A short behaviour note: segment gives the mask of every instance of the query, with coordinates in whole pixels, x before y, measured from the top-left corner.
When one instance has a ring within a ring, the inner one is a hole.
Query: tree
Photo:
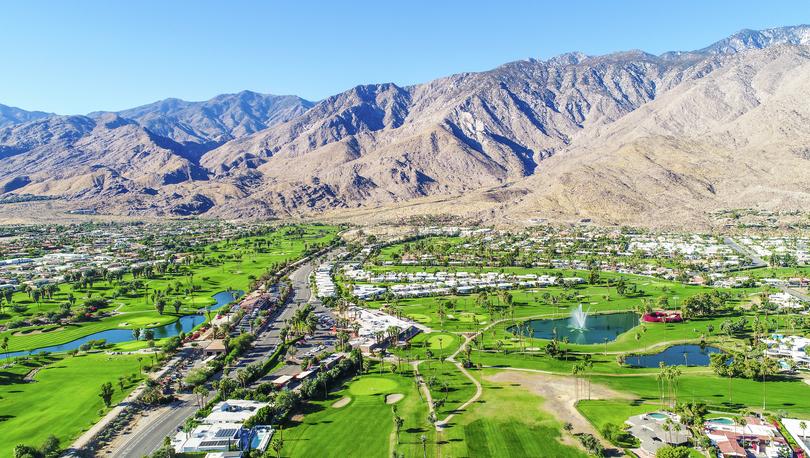
[[[60,448],[60,442],[58,438],[52,434],[50,434],[43,443],[40,448],[40,452],[42,456],[50,458],[51,457],[55,457],[59,454]]]
[[[166,299],[162,297],[158,297],[155,302],[155,308],[159,314],[160,315],[162,315],[164,311],[166,304]]]
[[[200,384],[195,387],[192,391],[196,396],[197,403],[200,408],[204,407],[205,400],[209,393],[208,389],[204,385]]]
[[[690,448],[683,446],[679,446],[675,447],[670,445],[665,446],[660,448],[656,451],[656,458],[688,458],[690,455]]]
[[[181,301],[176,299],[172,304],[176,314],[179,313],[180,309],[182,305]]]
[[[284,441],[279,437],[275,438],[274,438],[271,444],[272,449],[276,452],[276,458],[280,458],[280,453],[283,447]]]
[[[99,395],[103,400],[106,407],[110,407],[111,403],[112,397],[114,393],[113,387],[111,382],[105,382],[101,387]]]
[[[573,426],[572,423],[568,422],[565,422],[563,425],[563,429],[568,433],[570,434],[573,430]]]
[[[4,336],[2,340],[2,342],[0,342],[0,347],[6,355],[6,359],[8,359],[9,336]]]
[[[427,453],[426,448],[427,438],[424,434],[420,436],[420,440],[423,450],[423,458],[427,458]]]
[[[799,427],[802,431],[803,440],[806,441],[806,435],[807,423],[804,421],[800,421],[799,426]]]
[[[14,449],[14,458],[35,458],[39,455],[37,450],[33,447],[22,444],[17,444]]]
[[[393,420],[395,426],[395,430],[397,442],[399,445],[400,441],[400,433],[401,429],[404,424],[404,419],[398,415],[395,414]]]

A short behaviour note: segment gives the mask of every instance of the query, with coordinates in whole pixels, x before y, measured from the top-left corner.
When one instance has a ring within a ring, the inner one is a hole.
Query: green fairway
[[[456,416],[442,435],[442,444],[439,451],[441,456],[502,457],[583,457],[588,456],[578,449],[561,443],[561,426],[551,413],[543,410],[543,399],[511,385],[491,383],[484,381],[484,393],[481,399],[468,408],[463,414]],[[475,377],[480,377],[480,372],[476,371]]]
[[[311,402],[304,410],[304,418],[300,421],[293,421],[285,427],[283,456],[288,457],[324,456],[389,458],[395,450],[409,457],[422,455],[421,434],[427,437],[426,447],[430,456],[435,456],[435,429],[427,424],[427,404],[421,399],[409,369],[400,374],[363,375],[347,382],[341,390],[331,393],[328,400]],[[385,403],[385,396],[389,393],[400,393],[406,395],[397,404],[398,415],[404,420],[398,445],[395,436],[392,406]],[[351,397],[349,404],[335,409],[332,404],[345,396]]]
[[[678,401],[696,400],[704,402],[719,409],[740,409],[745,408],[762,409],[764,398],[767,410],[784,412],[790,415],[810,419],[810,386],[799,379],[787,379],[765,382],[736,378],[732,379],[706,374],[704,375],[684,375],[678,379]],[[631,393],[646,401],[655,402],[660,396],[655,376],[624,377],[593,376],[593,383],[601,383],[618,390]]]
[[[386,377],[366,376],[352,383],[349,388],[350,393],[357,396],[366,396],[378,394],[390,394],[394,392],[393,390],[397,389],[399,385],[396,381]]]
[[[614,424],[622,426],[629,417],[659,410],[661,406],[651,403],[646,403],[636,400],[582,400],[577,403],[577,408],[582,415],[599,431],[608,423]]]
[[[472,381],[461,372],[455,365],[448,362],[422,362],[418,367],[430,390],[434,403],[438,403],[437,414],[440,420],[451,413],[455,412],[461,405],[474,396],[475,386]]]
[[[62,447],[66,447],[74,439],[98,420],[100,411],[106,411],[102,400],[98,395],[101,384],[111,382],[114,388],[113,404],[121,400],[141,378],[138,372],[138,362],[136,356],[111,356],[104,354],[92,354],[74,357],[52,358],[53,362],[42,367],[36,375],[33,383],[26,383],[14,378],[4,376],[0,385],[0,406],[2,410],[0,417],[0,456],[10,456],[14,446],[20,443],[39,446],[49,434],[53,434],[60,439]],[[118,382],[119,375],[128,377],[124,386],[125,392],[121,392]],[[136,375],[136,382],[129,381],[130,375]]]

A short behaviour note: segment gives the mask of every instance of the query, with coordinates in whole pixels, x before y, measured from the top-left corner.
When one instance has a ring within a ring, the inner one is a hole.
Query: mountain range
[[[635,50],[594,57],[572,52],[546,60],[531,59],[509,63],[489,71],[458,74],[405,88],[391,83],[359,86],[314,103],[295,96],[265,95],[247,91],[194,103],[172,98],[120,112],[97,112],[82,116],[61,116],[0,106],[0,188],[2,192],[56,197],[72,206],[125,215],[197,215],[257,218],[339,213],[404,215],[446,213],[495,221],[572,220],[587,218],[603,223],[677,226],[704,222],[712,211],[735,208],[786,210],[806,207],[810,200],[810,38],[808,25],[756,31],[745,30],[699,50],[655,55]]]

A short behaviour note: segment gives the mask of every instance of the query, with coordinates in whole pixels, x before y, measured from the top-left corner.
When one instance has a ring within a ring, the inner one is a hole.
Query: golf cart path
[[[469,406],[480,398],[482,394],[482,385],[476,378],[471,375],[463,365],[455,360],[455,357],[462,351],[465,346],[470,344],[470,342],[476,334],[469,336],[465,336],[465,341],[448,359],[448,361],[452,362],[463,374],[473,382],[476,387],[476,391],[474,395],[457,409],[453,409],[457,412],[465,410]],[[436,422],[437,431],[443,429],[450,421],[456,413],[451,413],[445,418]]]

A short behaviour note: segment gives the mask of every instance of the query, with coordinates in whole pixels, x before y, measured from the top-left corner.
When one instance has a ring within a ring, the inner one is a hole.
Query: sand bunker
[[[404,398],[404,394],[398,393],[394,393],[396,394],[390,394],[386,396],[386,404],[394,404]]]
[[[333,409],[334,408],[340,408],[346,406],[351,401],[351,397],[344,397],[332,404]]]

